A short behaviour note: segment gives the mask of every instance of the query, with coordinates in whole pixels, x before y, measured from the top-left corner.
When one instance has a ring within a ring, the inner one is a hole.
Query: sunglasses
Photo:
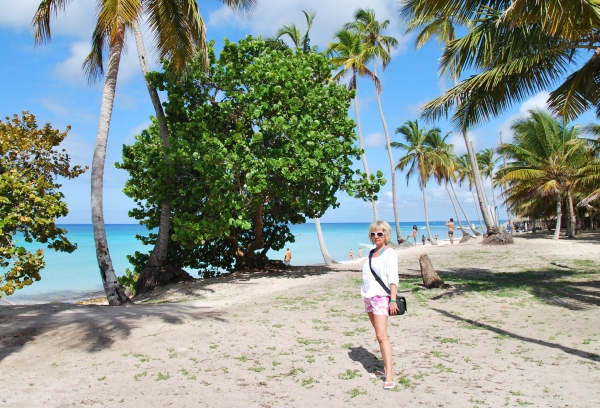
[[[384,236],[384,232],[380,232],[374,233],[376,232],[371,232],[370,235],[371,237],[375,237],[375,236],[379,237],[383,237]]]

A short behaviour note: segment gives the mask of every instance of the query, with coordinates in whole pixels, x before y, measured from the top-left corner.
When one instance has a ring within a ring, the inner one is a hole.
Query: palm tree
[[[421,5],[422,1],[418,0],[407,0],[403,4],[399,11],[400,19],[407,22],[407,26],[406,33],[421,29],[415,40],[415,48],[419,49],[433,38],[447,47],[455,41],[456,37],[456,25],[463,26],[469,26],[470,22],[465,13],[454,12],[450,12],[446,10],[431,12],[417,12]],[[468,134],[468,128],[465,124],[461,124],[460,129],[462,135],[465,142],[469,160],[475,176],[474,183],[480,210],[486,224],[488,234],[498,232],[494,224],[491,220],[485,201],[485,193],[481,181],[481,177],[477,174],[479,168],[474,148]],[[455,87],[460,74],[453,62],[443,67],[442,74],[447,73],[449,74]]]
[[[512,161],[498,171],[496,177],[497,182],[510,185],[504,195],[508,204],[522,215],[533,215],[550,202],[554,202],[556,206],[556,227],[553,239],[559,239],[562,213],[562,202],[566,199],[567,209],[567,236],[572,237],[574,233],[573,189],[580,175],[580,170],[589,158],[589,151],[584,140],[577,137],[582,133],[578,126],[571,127],[542,110],[530,111],[530,117],[513,122],[512,128],[515,134],[513,143],[504,143],[499,151]]]
[[[398,142],[392,142],[392,147],[402,149],[406,151],[405,155],[399,159],[396,169],[403,170],[408,166],[410,166],[406,174],[407,185],[412,175],[417,175],[419,186],[422,191],[425,213],[426,228],[431,244],[438,245],[430,231],[428,219],[428,211],[426,195],[426,184],[428,179],[432,176],[434,168],[443,165],[444,160],[431,146],[431,139],[442,131],[436,127],[428,130],[425,128],[420,128],[417,120],[412,121],[408,120],[403,126],[397,128],[395,133],[403,135],[406,143]]]
[[[448,187],[448,183],[453,178],[454,174],[455,164],[453,160],[454,155],[453,151],[453,145],[446,142],[451,133],[449,132],[442,137],[441,133],[434,133],[427,141],[427,145],[433,149],[440,159],[434,166],[432,170],[434,177],[440,186],[443,183],[447,192],[454,210],[458,228],[460,229],[464,236],[469,234],[464,229],[460,220],[459,214],[449,189]]]
[[[359,140],[359,145],[363,152],[361,156],[365,173],[370,176],[364,145],[360,120],[357,93],[357,82],[358,76],[364,76],[374,83],[378,93],[381,89],[380,82],[376,75],[368,69],[367,64],[373,56],[367,52],[368,50],[363,40],[363,34],[354,32],[349,30],[342,29],[334,35],[338,42],[329,43],[325,54],[328,55],[334,65],[341,67],[341,70],[332,79],[336,81],[341,81],[349,75],[351,75],[348,87],[351,90],[355,90],[354,103],[358,136]],[[379,219],[376,200],[371,199],[375,221]]]
[[[302,10],[305,16],[307,25],[306,31],[304,35],[301,35],[299,28],[293,23],[283,25],[276,31],[275,40],[281,40],[281,37],[287,36],[291,41],[295,48],[296,52],[308,53],[315,50],[316,47],[311,48],[309,33],[314,19],[317,13]],[[273,39],[269,39],[266,41],[273,41]]]
[[[99,80],[104,73],[103,51],[108,47],[108,61],[102,97],[99,122],[92,164],[91,185],[91,198],[92,220],[97,259],[106,295],[110,305],[121,305],[130,302],[118,283],[109,252],[104,223],[103,204],[103,181],[107,142],[121,55],[124,47],[127,29],[140,19],[147,18],[150,29],[154,35],[159,56],[170,59],[175,70],[183,70],[189,57],[196,54],[198,49],[206,54],[205,37],[205,27],[196,2],[191,0],[173,3],[172,1],[114,0],[98,0],[98,13],[92,37],[92,48],[82,67],[91,83]],[[51,17],[60,11],[64,11],[70,2],[69,0],[42,0],[32,21],[36,44],[43,44],[51,40]],[[231,0],[224,3],[237,7],[252,3],[248,0]]]
[[[432,120],[445,115],[452,109],[456,108],[453,118],[455,125],[469,127],[489,121],[513,105],[522,101],[535,93],[556,86],[549,96],[548,105],[554,113],[571,120],[591,108],[600,111],[599,82],[593,79],[597,70],[597,50],[600,43],[598,32],[600,24],[597,2],[569,0],[551,2],[534,0],[502,1],[492,0],[467,1],[461,0],[410,0],[409,14],[418,17],[435,14],[460,15],[472,20],[471,30],[465,36],[447,44],[441,63],[441,70],[452,68],[458,73],[466,70],[477,72],[425,106],[425,115]]]
[[[455,156],[455,170],[457,173],[457,178],[461,186],[464,181],[467,180],[469,185],[469,189],[472,195],[476,213],[478,217],[480,226],[483,231],[483,226],[480,215],[480,212],[478,208],[478,202],[475,197],[473,190],[474,179],[474,175],[471,169],[471,162],[469,158],[468,153],[460,156]],[[463,209],[465,217],[475,235],[481,235],[477,230],[473,228],[473,224],[469,221]],[[460,201],[457,200],[460,206]],[[456,192],[455,195],[456,198]]]
[[[355,21],[350,23],[346,24],[345,28],[364,34],[364,42],[368,53],[373,55],[373,73],[377,78],[377,62],[381,59],[383,70],[388,66],[391,60],[390,50],[398,46],[398,42],[394,37],[385,35],[382,33],[390,24],[389,19],[379,23],[376,19],[374,10],[359,8],[354,15]],[[400,226],[397,201],[395,165],[387,123],[383,112],[380,95],[380,91],[376,91],[379,112],[383,125],[390,164],[392,189],[393,207],[397,239],[398,243],[404,242]]]
[[[494,171],[494,167],[495,163],[499,160],[499,157],[494,158],[495,151],[490,148],[486,148],[477,154],[478,162],[480,170],[482,176],[493,181]],[[499,225],[498,212],[498,208],[496,204],[494,187],[494,183],[491,182],[492,195],[494,207],[493,215],[495,219],[496,225]]]

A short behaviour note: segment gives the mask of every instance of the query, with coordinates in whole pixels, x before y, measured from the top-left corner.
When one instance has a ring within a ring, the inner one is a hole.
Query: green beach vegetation
[[[31,252],[14,238],[19,233],[27,243],[37,241],[56,251],[73,252],[78,246],[70,242],[66,236],[67,230],[56,226],[56,219],[67,215],[68,209],[56,177],[73,180],[88,169],[77,165],[71,166],[69,155],[57,149],[58,145],[66,138],[70,127],[62,132],[47,124],[40,128],[34,115],[24,111],[21,116],[17,115],[0,122],[0,215],[0,265],[3,269],[0,279],[0,294],[11,295],[14,291],[41,279],[40,272],[45,266],[43,249]]]
[[[249,37],[237,43],[226,41],[218,59],[210,52],[211,63],[208,72],[204,71],[201,57],[192,64],[185,79],[174,75],[168,62],[164,72],[149,75],[150,82],[168,94],[168,101],[164,104],[171,133],[168,164],[161,160],[162,150],[156,123],[137,137],[136,144],[123,147],[123,162],[117,166],[131,173],[124,192],[141,204],[130,214],[151,229],[156,227],[159,219],[159,205],[165,195],[172,196],[172,227],[168,255],[170,264],[201,269],[204,277],[214,276],[218,269],[265,267],[269,249],[280,249],[294,240],[287,224],[303,223],[306,219],[319,217],[329,208],[339,205],[334,194],[340,190],[366,200],[376,195],[382,182],[381,174],[370,176],[352,169],[352,162],[360,157],[361,149],[355,147],[354,123],[347,115],[352,91],[329,81],[333,66],[322,54],[273,50],[262,40]],[[137,253],[131,258],[138,269],[145,265],[148,254]],[[166,173],[170,181],[169,186],[163,183]],[[151,242],[156,238],[152,235],[144,241]]]

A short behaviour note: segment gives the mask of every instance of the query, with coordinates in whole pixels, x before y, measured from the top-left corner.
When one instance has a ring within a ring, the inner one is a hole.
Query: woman
[[[407,237],[407,239],[411,237],[411,235],[414,239],[415,244],[416,246],[417,240],[418,229],[416,225],[413,225],[412,231]]]
[[[388,315],[397,315],[399,311],[396,301],[396,295],[398,283],[398,259],[395,250],[387,245],[391,241],[392,231],[390,225],[384,221],[374,221],[369,228],[369,238],[376,247],[370,252],[371,262],[366,261],[363,266],[361,292],[365,305],[365,309],[374,328],[377,339],[379,343],[384,365],[384,372],[378,371],[369,374],[371,378],[385,377],[384,389],[391,389],[395,387],[394,376],[392,365],[392,350],[387,331]],[[391,290],[391,295],[379,284],[373,275],[373,272],[377,274],[381,280]]]

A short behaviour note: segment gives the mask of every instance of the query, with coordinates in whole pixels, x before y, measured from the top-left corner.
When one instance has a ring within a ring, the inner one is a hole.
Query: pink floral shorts
[[[375,314],[376,315],[382,315],[389,316],[389,310],[390,296],[376,296],[369,298],[364,298],[365,310],[366,312]]]

